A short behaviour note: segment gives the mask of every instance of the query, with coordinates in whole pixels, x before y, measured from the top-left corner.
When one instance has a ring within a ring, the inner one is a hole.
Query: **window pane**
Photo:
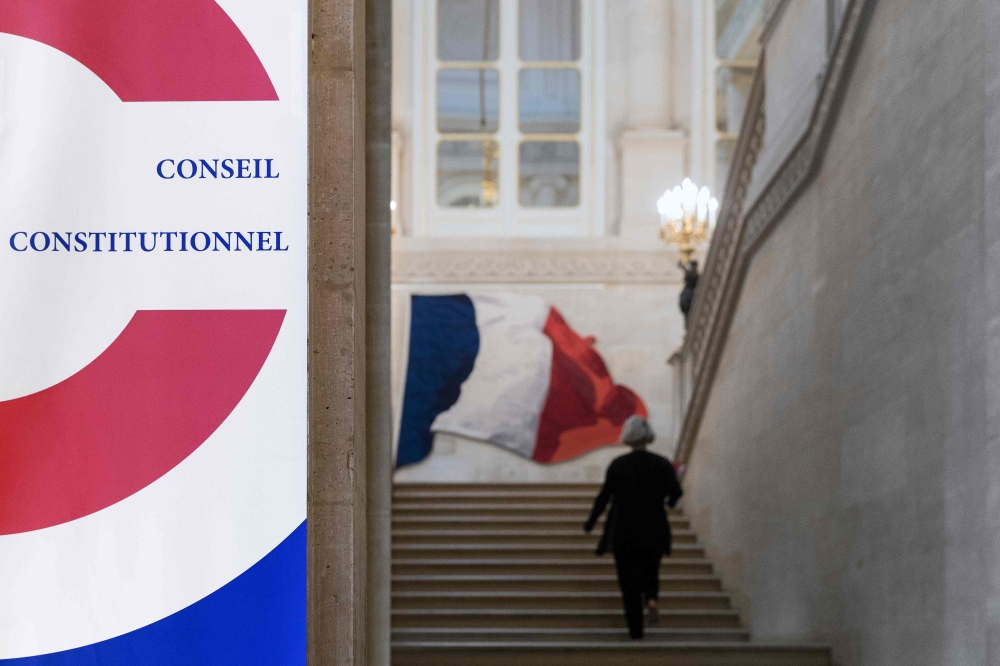
[[[574,142],[553,142],[532,141],[522,143],[520,147],[519,202],[522,207],[563,207],[579,205],[579,145]]]
[[[445,207],[465,207],[478,208],[495,206],[498,199],[498,189],[497,184],[499,144],[491,140],[484,141],[442,141],[438,148],[437,199],[439,205]]]
[[[489,133],[497,132],[499,117],[499,76],[496,70],[488,69],[456,69],[438,71],[437,108],[437,124],[439,132]]]
[[[580,57],[580,47],[581,17],[579,0],[520,0],[519,13],[519,57],[525,61],[577,61]]]
[[[499,0],[438,0],[438,58],[442,61],[496,61],[499,54]]]
[[[523,69],[519,75],[519,122],[520,130],[525,133],[575,133],[579,131],[580,125],[581,84],[579,71],[573,69]]]

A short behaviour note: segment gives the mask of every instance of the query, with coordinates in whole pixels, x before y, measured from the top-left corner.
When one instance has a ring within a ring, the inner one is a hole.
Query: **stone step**
[[[591,575],[523,575],[396,575],[392,576],[392,591],[547,591],[551,592],[618,591],[617,577],[613,574]],[[660,575],[660,591],[687,592],[722,592],[721,580],[713,575]]]
[[[565,496],[537,497],[522,497],[498,495],[459,495],[454,496],[438,496],[393,498],[393,512],[442,511],[538,511],[553,510],[566,511],[588,515],[593,506],[593,498]],[[679,516],[684,515],[679,508],[668,509],[668,515]]]
[[[427,516],[402,516],[394,515],[392,519],[393,530],[404,529],[457,529],[472,528],[486,530],[580,530],[587,515],[567,518],[555,516],[512,516],[508,517],[492,516],[451,516],[447,515]],[[690,522],[686,517],[670,515],[669,520],[672,529],[677,530],[690,529]],[[603,530],[604,520],[603,517],[596,523],[595,534]]]
[[[451,519],[460,519],[468,517],[483,517],[493,520],[515,520],[534,517],[546,517],[570,520],[581,526],[590,514],[590,506],[558,504],[536,504],[516,506],[507,506],[491,504],[456,504],[452,505],[434,504],[425,505],[393,506],[393,515],[399,517],[445,517]]]
[[[528,642],[630,642],[626,630],[616,628],[541,629],[529,628],[424,628],[417,627],[392,629],[392,641],[414,642]],[[644,641],[672,643],[681,642],[746,642],[750,639],[748,630],[738,628],[676,628],[650,627],[645,629]]]
[[[549,517],[575,521],[581,525],[587,518],[592,508],[590,504],[550,503],[462,503],[394,504],[392,511],[395,517],[428,517],[443,516],[455,519],[470,516],[487,517],[493,519],[518,519],[530,517]],[[682,517],[683,514],[670,512],[669,517]]]
[[[594,666],[618,663],[642,666],[830,666],[830,655],[827,646],[750,644],[750,638],[688,521],[680,510],[670,510],[669,517],[674,535],[674,554],[661,564],[660,626],[648,629],[645,641],[628,640],[612,556],[594,557],[593,552],[603,526],[603,518],[589,536],[581,531],[599,484],[398,484],[393,490],[392,657],[394,666]]]
[[[580,526],[575,530],[491,530],[469,529],[448,530],[440,529],[398,529],[392,532],[392,544],[433,544],[456,543],[466,544],[510,542],[526,544],[550,544],[555,545],[576,544],[580,545],[587,544],[594,549],[599,538],[599,533],[594,532],[589,534],[583,531]],[[672,530],[674,544],[686,543],[691,544],[696,543],[696,534],[690,530]]]
[[[394,558],[418,559],[522,559],[526,558],[545,559],[593,559],[596,542],[596,537],[591,544],[534,544],[497,542],[493,543],[464,543],[392,544],[392,553]],[[703,545],[681,543],[674,545],[670,559],[680,560],[705,557]]]
[[[482,490],[395,490],[392,495],[393,503],[406,503],[411,504],[426,503],[483,502],[522,503],[528,502],[535,503],[543,502],[564,503],[573,503],[580,502],[592,504],[599,491],[595,492],[588,490],[563,490],[495,489],[484,489]]]
[[[540,629],[559,628],[625,628],[625,621],[621,608],[609,609],[544,609],[528,608],[477,608],[473,609],[455,608],[392,608],[392,628],[458,628],[462,627],[523,628],[527,627]],[[660,626],[668,628],[740,628],[738,613],[731,609],[662,609],[660,613]]]
[[[598,574],[613,575],[615,571],[612,557],[608,555],[603,557],[559,559],[528,557],[505,559],[474,559],[450,557],[413,559],[405,557],[394,556],[392,563],[392,575],[438,575],[442,574],[461,575],[545,575],[549,574],[578,575]],[[712,563],[705,558],[686,559],[664,558],[660,570],[663,575],[713,575]]]
[[[547,643],[533,642],[473,642],[457,643],[398,641],[392,644],[392,666],[540,666],[606,666],[610,664],[634,666],[831,666],[830,647],[821,645],[777,645],[713,642],[678,643],[666,645],[661,642],[644,640],[627,642],[563,641]]]
[[[622,602],[620,593],[611,591],[561,592],[537,591],[507,591],[450,592],[440,591],[392,591],[392,609],[436,609],[491,610],[529,608],[533,610],[618,610],[621,614]],[[661,592],[659,602],[661,609],[710,609],[723,610],[731,608],[728,594],[721,592]]]
[[[531,482],[509,483],[481,483],[477,482],[467,483],[403,482],[393,484],[393,493],[420,491],[428,492],[445,491],[529,491],[533,490],[548,491],[583,491],[592,492],[595,496],[600,490],[603,484],[586,482],[580,483],[567,483],[557,482],[551,483]]]

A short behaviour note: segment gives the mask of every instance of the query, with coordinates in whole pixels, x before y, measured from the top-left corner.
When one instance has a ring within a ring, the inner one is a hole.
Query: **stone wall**
[[[986,46],[984,79],[986,92],[985,175],[984,271],[986,290],[984,313],[986,331],[986,431],[987,445],[979,475],[988,484],[987,497],[983,503],[984,519],[981,553],[984,567],[983,577],[989,584],[982,586],[981,594],[985,597],[986,610],[978,615],[985,626],[974,625],[977,631],[985,630],[986,639],[983,651],[986,663],[997,663],[1000,659],[1000,544],[1000,4],[992,0],[981,0],[984,16]]]
[[[815,640],[832,642],[837,665],[997,664],[1000,616],[1000,511],[997,401],[1000,349],[1000,241],[1000,138],[997,10],[992,0],[878,0],[821,171],[778,224],[751,264],[686,478],[685,505],[757,641]]]

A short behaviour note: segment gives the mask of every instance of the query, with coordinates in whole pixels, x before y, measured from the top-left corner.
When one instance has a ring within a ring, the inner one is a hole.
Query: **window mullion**
[[[505,236],[514,234],[517,226],[517,149],[519,138],[517,123],[517,81],[519,68],[518,49],[518,0],[501,0],[501,10],[500,39],[501,43],[499,64],[501,81],[500,118],[500,173],[500,207],[503,212]]]

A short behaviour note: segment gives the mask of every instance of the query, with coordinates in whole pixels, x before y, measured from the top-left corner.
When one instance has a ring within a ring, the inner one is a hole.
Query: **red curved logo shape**
[[[77,60],[100,78],[125,102],[182,101],[230,101],[277,100],[277,94],[267,73],[252,47],[237,26],[214,0],[0,0],[0,32],[28,38],[48,45]]]
[[[0,404],[0,535],[32,531],[78,519],[117,503],[159,479],[199,447],[225,421],[249,389],[271,351],[286,311],[264,310],[235,310],[231,311],[138,311],[117,339],[87,367],[53,387]]]

